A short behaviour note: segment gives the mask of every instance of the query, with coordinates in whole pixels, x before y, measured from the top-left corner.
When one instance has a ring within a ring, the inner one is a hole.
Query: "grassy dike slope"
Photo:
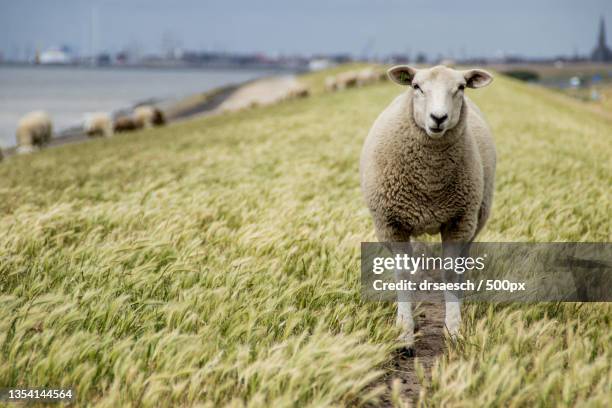
[[[389,367],[396,336],[394,306],[359,301],[359,242],[374,239],[370,217],[361,199],[358,181],[358,158],[363,139],[376,116],[401,90],[390,83],[235,113],[199,119],[149,131],[50,150],[0,164],[0,386],[74,386],[80,405],[103,406],[217,405],[284,406],[301,403],[316,406],[376,402],[376,396],[390,391],[369,385]],[[490,88],[470,93],[488,117],[497,139],[499,159],[494,212],[480,239],[494,241],[611,241],[612,123],[575,103],[500,77]],[[484,404],[523,406],[545,405],[610,405],[612,351],[611,306],[598,304],[546,304],[526,306],[465,305],[464,340],[452,345],[436,367],[431,380],[423,380],[420,397],[402,395],[398,386],[392,394],[394,403],[417,397],[431,405],[474,406]],[[324,73],[306,78],[320,83]]]

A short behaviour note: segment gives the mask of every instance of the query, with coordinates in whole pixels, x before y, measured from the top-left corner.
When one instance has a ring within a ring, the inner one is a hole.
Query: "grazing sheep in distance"
[[[44,146],[51,140],[52,134],[52,124],[50,116],[45,111],[33,111],[23,116],[19,121],[16,133],[17,149],[17,153],[29,153]]]
[[[294,84],[289,90],[287,95],[288,99],[292,99],[305,98],[309,96],[310,94],[310,90],[306,85],[299,83]]]
[[[159,126],[165,124],[165,119],[163,113],[159,109],[148,105],[140,106],[134,109],[134,113],[133,116],[135,121],[138,125],[140,127],[148,128],[154,126]]]
[[[84,122],[84,129],[86,134],[90,137],[100,136],[103,137],[111,137],[113,134],[113,127],[112,120],[109,114],[102,112],[96,112],[94,113],[86,114]]]
[[[341,90],[355,87],[357,86],[358,78],[357,73],[353,71],[348,71],[339,74],[336,78],[337,84],[337,89]]]
[[[439,62],[439,65],[443,65],[448,67],[453,69],[456,64],[454,60],[452,59],[444,59]]]
[[[135,108],[133,114],[133,118],[140,128],[145,128],[152,127],[153,123],[153,119],[154,113],[153,107],[149,106],[140,106]]]
[[[479,109],[464,93],[464,88],[480,88],[488,85],[493,77],[485,71],[477,69],[460,71],[441,66],[420,70],[407,66],[395,66],[388,71],[389,78],[400,85],[408,86],[408,90],[400,95],[382,112],[373,125],[363,147],[360,163],[361,188],[373,219],[378,240],[387,244],[394,253],[399,249],[392,242],[409,242],[412,238],[424,233],[441,234],[444,257],[466,256],[469,252],[469,246],[486,222],[491,209],[496,161],[495,147],[491,133]],[[398,291],[398,311],[397,320],[407,352],[412,353],[414,326],[409,296]],[[455,293],[446,292],[446,326],[453,337],[458,333],[461,321],[459,300]],[[401,271],[395,271],[398,279],[406,278]]]
[[[332,76],[329,76],[325,78],[325,87],[326,91],[330,92],[334,92],[338,89],[338,85],[336,77]]]
[[[374,69],[370,67],[371,68],[366,68],[358,72],[357,77],[357,85],[359,86],[363,86],[371,84],[377,81],[378,77]]]
[[[367,67],[357,72],[353,71],[342,72],[336,76],[329,76],[325,78],[325,89],[329,92],[331,92],[359,86],[359,87],[386,80],[387,76],[386,71],[381,71],[373,67]]]
[[[128,116],[121,116],[115,120],[113,128],[115,133],[127,132],[137,130],[141,128],[141,127],[132,117]]]
[[[166,124],[166,119],[164,114],[160,109],[156,108],[154,108],[154,113],[152,122],[154,126],[161,126]]]

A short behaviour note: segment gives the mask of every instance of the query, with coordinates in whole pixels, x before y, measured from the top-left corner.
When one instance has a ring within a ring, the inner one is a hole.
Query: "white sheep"
[[[453,67],[457,64],[456,63],[453,59],[447,58],[443,59],[439,62],[439,65],[443,65],[448,67],[451,68],[455,68]]]
[[[335,76],[329,76],[325,78],[325,83],[324,81],[326,91],[331,92],[335,92],[338,88],[338,84]]]
[[[464,94],[464,88],[481,88],[492,82],[492,76],[485,71],[477,69],[458,71],[442,66],[420,70],[407,66],[396,66],[388,70],[389,78],[398,84],[409,86],[408,90],[400,95],[380,114],[370,131],[363,147],[360,165],[361,188],[374,221],[377,238],[382,242],[409,242],[411,238],[423,234],[441,234],[444,256],[456,257],[469,252],[469,245],[483,227],[489,215],[492,202],[496,159],[495,148],[491,133],[479,109]],[[414,326],[409,298],[398,292],[398,324],[402,329],[402,337],[408,353],[413,353]],[[446,307],[446,327],[452,336],[458,333],[461,320],[459,299],[448,291],[445,295]],[[396,272],[397,279],[405,279],[400,272]],[[398,246],[388,245],[393,250]]]
[[[123,115],[116,118],[114,122],[113,127],[114,133],[118,133],[127,132],[138,130],[143,126],[137,123],[132,116]]]
[[[152,127],[153,123],[153,119],[154,111],[152,106],[139,106],[134,109],[133,116],[135,121],[139,127],[146,128]]]
[[[17,148],[17,153],[23,154],[32,152],[37,149],[42,147],[50,141],[52,136],[52,124],[50,116],[45,111],[33,111],[23,116],[18,123],[16,134]]]
[[[378,76],[374,68],[369,67],[362,70],[357,73],[357,85],[359,86],[363,86],[371,84],[377,82],[378,78]]]
[[[147,105],[135,107],[133,114],[134,121],[135,121],[138,128],[148,128],[154,126],[159,126],[165,124],[165,118],[161,110],[153,106]]]
[[[354,71],[348,71],[338,74],[336,78],[337,89],[342,90],[358,86],[357,85],[358,79],[358,74]]]
[[[104,137],[111,137],[113,134],[113,125],[111,117],[108,113],[102,112],[94,112],[94,113],[85,114],[85,118],[83,127],[86,134],[91,137],[99,136]]]
[[[287,99],[294,99],[305,98],[309,96],[310,96],[310,91],[309,87],[301,83],[294,83],[289,89],[287,93]]]

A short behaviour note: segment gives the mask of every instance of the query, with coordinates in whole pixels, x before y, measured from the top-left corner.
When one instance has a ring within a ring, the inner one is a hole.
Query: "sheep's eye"
[[[415,91],[419,91],[422,92],[422,91],[418,84],[413,84],[413,88]]]
[[[463,91],[465,89],[465,85],[462,84],[458,86],[458,91]]]

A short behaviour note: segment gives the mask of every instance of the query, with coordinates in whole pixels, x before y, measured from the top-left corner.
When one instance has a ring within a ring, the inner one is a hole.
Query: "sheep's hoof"
[[[397,350],[397,354],[399,357],[406,358],[411,358],[415,357],[416,353],[414,347],[412,346],[403,346]]]

